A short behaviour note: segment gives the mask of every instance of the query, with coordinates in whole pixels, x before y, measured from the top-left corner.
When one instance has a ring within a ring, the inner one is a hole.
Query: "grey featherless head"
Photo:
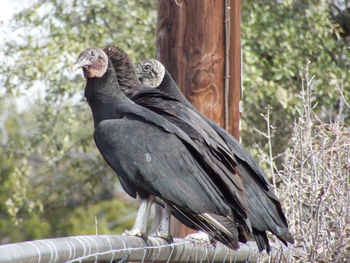
[[[162,82],[165,75],[165,68],[163,64],[157,60],[155,59],[148,59],[143,61],[136,66],[136,74],[141,83],[145,86],[149,88],[157,88],[161,83]]]
[[[81,52],[77,60],[71,68],[73,72],[81,68],[83,69],[84,76],[86,79],[91,78],[99,78],[103,76],[106,72],[108,67],[108,58],[105,52],[99,48],[97,47],[90,47]]]

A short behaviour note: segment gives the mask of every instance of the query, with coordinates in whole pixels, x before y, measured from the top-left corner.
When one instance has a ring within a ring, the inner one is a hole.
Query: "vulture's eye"
[[[144,66],[144,70],[148,71],[151,70],[151,65],[147,64]]]
[[[95,51],[91,51],[90,55],[91,53],[91,56],[95,56]]]

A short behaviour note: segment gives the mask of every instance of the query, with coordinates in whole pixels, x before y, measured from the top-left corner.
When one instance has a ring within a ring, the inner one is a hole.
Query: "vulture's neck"
[[[85,91],[85,96],[87,100],[92,111],[93,116],[94,120],[95,126],[101,121],[107,119],[112,119],[117,118],[116,106],[123,101],[127,100],[127,97],[123,93],[119,87],[115,72],[110,65],[103,77],[99,78],[91,78],[87,80]]]
[[[126,57],[117,62],[114,66],[114,68],[116,71],[118,82],[121,89],[128,97],[133,93],[139,90],[141,90],[141,86],[140,83],[137,78],[136,74],[135,69],[129,57]]]
[[[185,104],[192,107],[192,106],[182,93],[180,89],[168,71],[166,70],[164,77],[160,85],[159,85],[157,89],[167,94],[171,97],[176,99]]]

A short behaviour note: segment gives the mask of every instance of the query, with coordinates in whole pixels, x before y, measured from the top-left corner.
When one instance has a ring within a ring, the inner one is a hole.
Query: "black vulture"
[[[118,176],[124,190],[132,197],[141,199],[141,203],[134,227],[128,234],[146,236],[145,226],[152,201],[157,198],[167,207],[187,226],[205,231],[215,239],[232,248],[238,248],[239,231],[250,231],[250,225],[247,216],[247,204],[244,193],[243,184],[238,176],[228,177],[225,173],[234,172],[232,160],[223,145],[206,146],[203,138],[198,136],[198,140],[202,140],[202,145],[194,140],[181,129],[158,114],[131,101],[122,91],[123,78],[131,73],[116,72],[111,61],[104,51],[95,47],[84,50],[72,68],[73,71],[82,68],[86,79],[85,96],[91,109],[95,126],[94,137],[95,143],[106,162],[111,166]],[[216,161],[220,158],[226,158],[225,165]],[[139,85],[138,81],[127,84]],[[213,143],[209,138],[205,138],[208,142]]]
[[[196,110],[191,104],[183,95],[171,75],[159,61],[154,59],[149,59],[140,63],[136,68],[136,72],[139,79],[144,86],[148,88],[154,88],[167,94],[172,98],[187,105],[200,114],[201,118],[207,122],[222,138],[226,142],[235,158],[238,172],[242,177],[248,203],[248,217],[251,223],[253,230],[253,234],[260,250],[266,249],[269,253],[270,249],[269,241],[266,234],[266,230],[270,231],[275,235],[287,246],[287,242],[293,243],[294,239],[288,230],[288,226],[287,221],[282,209],[280,202],[271,189],[270,181],[257,163],[245,148],[229,133],[224,129],[207,118]],[[147,95],[142,94],[143,100],[147,100]],[[150,98],[152,95],[148,95]]]

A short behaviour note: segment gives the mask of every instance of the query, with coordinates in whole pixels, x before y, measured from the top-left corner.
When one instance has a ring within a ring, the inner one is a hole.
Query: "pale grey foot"
[[[161,219],[156,229],[157,229],[155,233],[151,234],[154,236],[159,237],[166,240],[169,243],[173,242],[173,239],[169,232],[170,226],[170,219],[171,209],[166,203],[162,212],[162,214]]]
[[[140,205],[137,214],[134,226],[131,230],[125,230],[122,235],[134,236],[138,236],[143,238],[147,238],[147,223],[151,208],[152,205],[154,200],[154,196],[151,195],[149,198],[145,199],[140,199]]]
[[[199,232],[190,234],[185,237],[185,239],[187,239],[191,240],[195,242],[197,242],[204,245],[211,246],[212,244],[212,240],[211,236],[204,232],[200,231]]]

